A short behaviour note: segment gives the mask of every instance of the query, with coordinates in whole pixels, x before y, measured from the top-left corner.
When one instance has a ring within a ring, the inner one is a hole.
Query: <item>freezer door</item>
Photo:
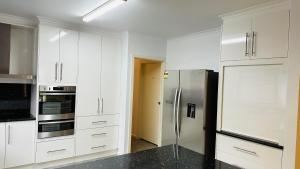
[[[167,70],[168,74],[167,77],[165,74],[164,83],[164,88],[163,103],[163,107],[162,132],[162,145],[166,145],[175,144],[176,140],[175,127],[174,108],[175,104],[176,91],[178,91],[179,85],[179,71],[168,71]]]
[[[205,113],[207,81],[207,70],[184,70],[180,72],[180,87],[181,91],[179,111],[180,121],[179,119],[180,125],[180,132],[179,145],[200,153],[204,155],[205,139],[204,125],[205,121]]]

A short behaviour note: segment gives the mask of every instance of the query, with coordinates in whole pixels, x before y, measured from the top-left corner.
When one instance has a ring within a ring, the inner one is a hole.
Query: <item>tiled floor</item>
[[[137,152],[150,149],[155,148],[158,146],[154,144],[141,139],[138,139],[134,137],[132,137],[131,146],[131,152]]]

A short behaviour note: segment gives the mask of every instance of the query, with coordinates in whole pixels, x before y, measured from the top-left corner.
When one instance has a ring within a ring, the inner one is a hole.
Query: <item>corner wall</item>
[[[291,17],[290,40],[289,65],[288,75],[289,77],[288,81],[287,106],[285,124],[284,146],[283,159],[283,164],[282,169],[295,169],[295,165],[296,161],[295,159],[296,151],[296,143],[297,127],[298,105],[298,92],[299,88],[300,66],[300,46],[299,48],[300,40],[300,0],[291,0]]]
[[[138,56],[146,59],[150,59],[164,61],[166,56],[166,47],[167,43],[166,39],[159,37],[137,33],[127,32],[123,32],[123,40],[126,45],[123,51],[124,61],[124,66],[122,74],[122,78],[126,78],[126,82],[123,86],[124,95],[121,96],[125,101],[121,104],[125,106],[124,111],[122,115],[121,114],[120,137],[125,139],[120,139],[119,146],[119,150],[118,154],[130,153],[130,143],[132,116],[132,108],[133,90],[132,86],[133,82],[133,65],[134,57]]]

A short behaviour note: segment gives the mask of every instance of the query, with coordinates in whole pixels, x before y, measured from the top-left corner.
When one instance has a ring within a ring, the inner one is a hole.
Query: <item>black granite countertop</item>
[[[36,119],[35,117],[31,115],[11,116],[1,116],[0,114],[0,123],[3,122],[8,122],[23,121],[29,121],[36,120]]]
[[[214,159],[212,160],[205,160],[204,156],[200,154],[184,148],[179,146],[179,159],[175,161],[174,156],[173,145],[168,145],[170,146],[166,146],[144,151],[136,153],[129,154],[103,159],[75,164],[67,166],[61,167],[58,169],[238,169],[238,168],[222,162],[218,161]]]

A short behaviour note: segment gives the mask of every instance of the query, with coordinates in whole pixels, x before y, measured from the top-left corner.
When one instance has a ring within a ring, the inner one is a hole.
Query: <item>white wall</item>
[[[218,29],[210,30],[186,36],[173,39],[167,41],[167,49],[166,68],[169,69],[211,69],[217,71],[219,70],[220,45],[221,33],[219,27]]]
[[[166,46],[167,42],[166,39],[165,39],[158,37],[143,34],[135,33],[129,33],[129,53],[130,55],[141,56],[149,58],[158,59],[164,59],[166,56]]]
[[[283,169],[295,169],[295,163],[296,143],[297,125],[298,103],[299,77],[300,77],[300,50],[299,46],[300,42],[300,0],[291,0],[291,26],[290,41],[289,64],[289,72],[288,74],[289,78],[288,83],[288,93],[286,117],[285,122],[286,126],[285,127],[285,131],[283,161]]]
[[[166,52],[166,48],[167,40],[159,37],[158,37],[137,33],[123,32],[123,42],[124,46],[123,53],[124,56],[123,61],[123,65],[122,80],[127,81],[122,85],[123,89],[123,93],[122,97],[125,101],[122,104],[124,108],[125,112],[121,114],[120,134],[120,138],[125,138],[120,140],[119,145],[119,154],[129,153],[130,152],[129,148],[130,144],[131,129],[132,103],[133,94],[132,96],[133,87],[132,89],[133,79],[133,60],[135,56],[143,57],[146,59],[165,60]]]

